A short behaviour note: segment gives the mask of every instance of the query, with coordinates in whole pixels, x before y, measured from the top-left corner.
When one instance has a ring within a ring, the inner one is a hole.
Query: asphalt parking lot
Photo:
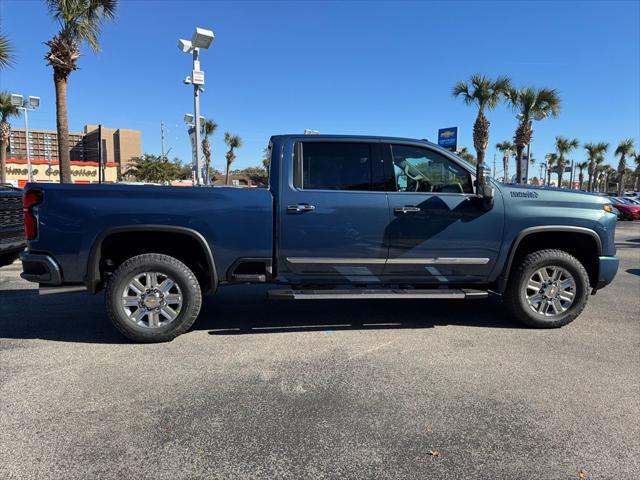
[[[0,270],[0,479],[45,479],[130,478],[143,479],[238,478],[515,479],[573,479],[632,479],[640,473],[640,223],[620,222],[616,236],[622,266],[613,285],[597,293],[579,319],[561,330],[532,330],[509,321],[498,300],[461,302],[268,302],[261,287],[235,287],[207,300],[194,330],[168,344],[136,345],[125,340],[113,330],[104,312],[102,295],[69,294],[39,297],[31,284],[20,280],[18,263]]]

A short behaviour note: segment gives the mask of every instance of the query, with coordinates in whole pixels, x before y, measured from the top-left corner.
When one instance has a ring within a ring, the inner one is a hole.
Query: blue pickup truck
[[[158,187],[112,184],[96,185],[28,184],[25,190],[24,205],[28,251],[22,255],[24,278],[49,291],[106,290],[106,308],[115,327],[127,337],[140,342],[169,341],[188,330],[200,312],[202,295],[236,283],[277,283],[269,293],[274,298],[298,300],[348,299],[477,299],[499,294],[514,317],[533,327],[558,327],[568,324],[582,312],[589,296],[612,281],[618,268],[614,239],[616,215],[603,197],[563,190],[499,184],[481,175],[473,165],[427,141],[401,138],[321,135],[283,135],[270,138],[271,158],[268,189]]]

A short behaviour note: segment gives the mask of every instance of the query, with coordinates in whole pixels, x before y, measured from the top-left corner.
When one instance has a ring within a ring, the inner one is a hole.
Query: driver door
[[[494,207],[489,211],[484,211],[478,198],[474,192],[472,174],[464,166],[440,151],[421,145],[386,144],[382,146],[386,172],[393,180],[387,183],[389,190],[388,194],[390,222],[385,234],[385,240],[390,248],[384,275],[400,279],[430,283],[467,282],[474,283],[484,281],[489,275],[499,254],[503,229],[503,205],[501,197],[496,196]]]

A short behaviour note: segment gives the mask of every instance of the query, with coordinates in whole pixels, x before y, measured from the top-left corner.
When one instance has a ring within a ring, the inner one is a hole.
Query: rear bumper
[[[599,269],[598,282],[596,288],[598,289],[602,288],[611,283],[615,276],[617,272],[619,265],[619,258],[615,256],[599,256]]]
[[[61,285],[62,281],[62,277],[60,268],[53,258],[48,255],[36,254],[26,252],[20,255],[23,265],[23,271],[20,277],[28,281],[51,286]]]

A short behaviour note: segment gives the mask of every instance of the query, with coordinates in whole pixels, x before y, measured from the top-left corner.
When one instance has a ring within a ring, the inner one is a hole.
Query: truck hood
[[[551,187],[511,184],[498,184],[498,187],[503,195],[505,202],[518,201],[525,199],[532,200],[539,200],[543,202],[555,202],[571,204],[574,203],[583,204],[588,203],[596,206],[611,203],[606,197],[595,193]]]

